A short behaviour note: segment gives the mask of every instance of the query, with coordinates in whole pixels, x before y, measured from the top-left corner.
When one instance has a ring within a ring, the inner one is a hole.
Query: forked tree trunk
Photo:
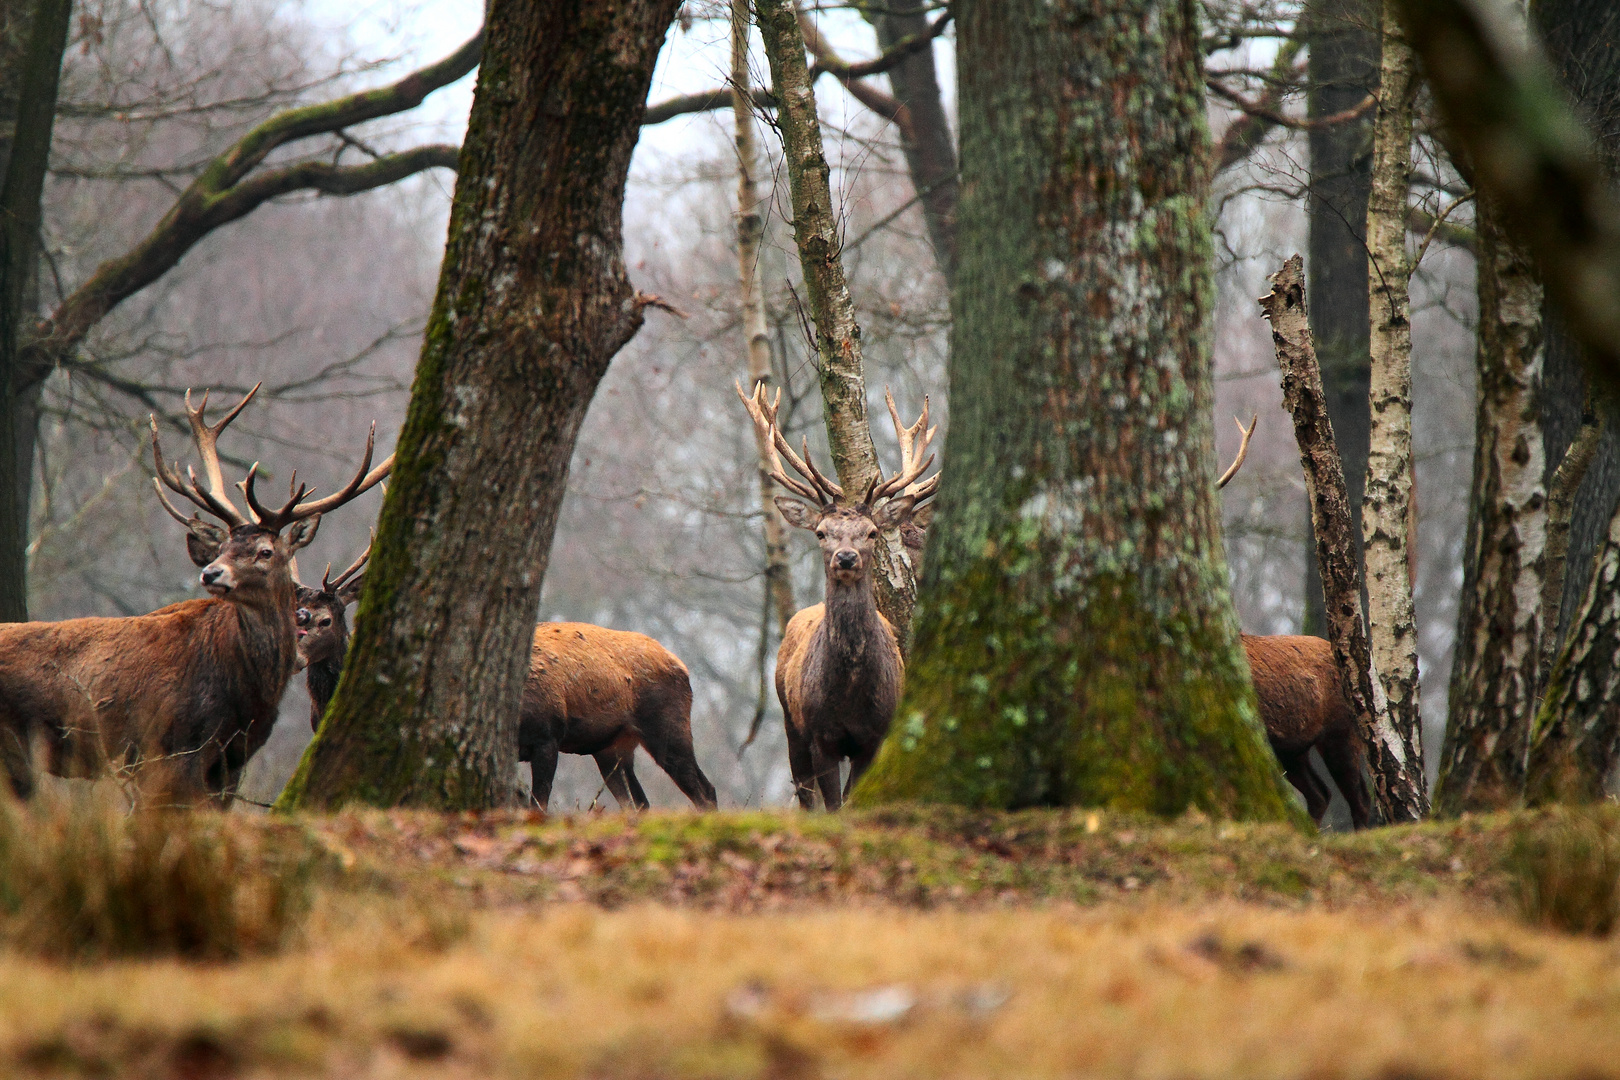
[[[1547,484],[1546,540],[1540,611],[1540,644],[1536,695],[1538,700],[1550,675],[1559,650],[1565,584],[1570,578],[1568,566],[1574,505],[1586,477],[1599,452],[1606,429],[1596,401],[1588,394],[1579,426]],[[1544,414],[1539,434],[1548,432]],[[1543,349],[1544,358],[1550,354],[1550,349]],[[1548,448],[1544,438],[1544,451]]]
[[[488,14],[484,58],[462,154],[443,269],[342,678],[324,723],[277,805],[327,807],[353,802],[458,809],[505,805],[515,791],[518,715],[540,590],[579,425],[608,362],[640,326],[642,308],[624,273],[621,204],[654,64],[679,0],[494,0]]]
[[[1228,588],[1213,487],[1210,236],[1206,213],[1208,141],[1195,6],[1174,0],[971,0],[958,9],[963,177],[951,355],[949,464],[933,524],[904,699],[878,759],[853,794],[857,804],[917,800],[995,807],[1085,804],[1169,814],[1195,807],[1226,816],[1302,821],[1264,737],[1240,645]]]
[[[1373,667],[1360,604],[1361,586],[1349,499],[1309,328],[1302,260],[1295,254],[1272,279],[1273,290],[1259,301],[1270,324],[1275,349],[1283,375],[1284,406],[1292,413],[1310,505],[1326,607],[1328,636],[1339,668],[1342,689],[1357,717],[1380,814],[1386,824],[1419,821],[1429,811],[1420,756],[1391,720],[1379,676]]]
[[[4,179],[0,186],[0,622],[27,620],[27,532],[36,423],[35,411],[42,377],[22,364],[26,330],[32,323],[29,299],[37,270],[43,187],[49,161],[62,59],[66,46],[72,6],[70,0],[6,0],[0,8],[0,123],[0,166]]]
[[[1543,581],[1549,515],[1544,490],[1544,445],[1539,421],[1542,362],[1540,283],[1524,251],[1503,234],[1494,204],[1482,198],[1477,223],[1479,322],[1476,358],[1478,377],[1475,457],[1457,641],[1436,799],[1436,811],[1449,814],[1509,806],[1522,796],[1531,719],[1539,691],[1544,608]]]
[[[868,418],[860,331],[841,259],[841,234],[834,206],[814,92],[808,76],[803,37],[794,0],[757,0],[756,12],[769,62],[790,187],[795,239],[817,338],[820,382],[831,454],[839,481],[849,502],[857,502],[880,469]],[[908,640],[916,587],[913,568],[898,529],[890,528],[879,538],[874,579],[879,609],[899,633],[903,650]]]
[[[1392,722],[1422,768],[1417,637],[1412,592],[1411,334],[1409,284],[1412,269],[1406,248],[1413,109],[1417,85],[1414,58],[1403,38],[1389,0],[1385,0],[1381,29],[1380,83],[1374,129],[1371,186],[1366,223],[1371,352],[1370,356],[1368,461],[1362,506],[1363,553],[1367,585],[1369,638],[1372,661],[1383,682]]]
[[[1361,536],[1362,488],[1368,463],[1369,322],[1365,229],[1371,184],[1371,143],[1373,114],[1367,113],[1353,120],[1314,127],[1308,133],[1311,181],[1307,202],[1309,229],[1307,271],[1312,299],[1310,325],[1347,485],[1357,539]],[[1317,120],[1351,110],[1377,89],[1379,64],[1378,5],[1372,0],[1307,0],[1301,22],[1309,46],[1307,116]],[[1315,542],[1306,539],[1303,634],[1323,635],[1326,628]]]

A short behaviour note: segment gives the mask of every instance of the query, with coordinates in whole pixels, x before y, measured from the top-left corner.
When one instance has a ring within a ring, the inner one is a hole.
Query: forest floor
[[[1004,814],[903,810],[836,815],[747,812],[579,816],[352,813],[284,822],[233,814],[230,829],[293,832],[316,853],[312,910],[295,940],[276,956],[210,962],[152,959],[67,963],[0,947],[0,1075],[721,1078],[944,1077],[1620,1077],[1620,939],[1563,934],[1524,923],[1504,861],[1524,818],[1497,816],[1341,835],[1307,836],[1283,827],[1213,823],[1194,814],[1172,822],[1083,811]]]

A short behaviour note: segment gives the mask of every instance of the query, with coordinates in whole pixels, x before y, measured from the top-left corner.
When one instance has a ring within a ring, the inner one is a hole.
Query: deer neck
[[[235,651],[249,682],[260,686],[267,697],[278,701],[292,675],[296,660],[295,589],[289,575],[285,582],[277,581],[267,592],[264,600],[251,602],[227,602],[236,620]]]
[[[343,667],[343,658],[341,654],[309,664],[306,670],[306,686],[312,701],[313,718],[317,720],[323,713],[335,691]]]
[[[824,631],[828,649],[833,657],[845,664],[852,664],[876,656],[887,632],[877,608],[869,574],[845,584],[828,577],[825,601]]]

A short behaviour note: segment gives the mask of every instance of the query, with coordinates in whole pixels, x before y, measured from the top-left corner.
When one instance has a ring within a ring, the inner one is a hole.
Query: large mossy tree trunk
[[[1310,177],[1306,271],[1311,302],[1309,315],[1331,421],[1336,435],[1358,538],[1369,449],[1370,321],[1367,250],[1365,232],[1371,187],[1373,112],[1366,112],[1352,120],[1313,127],[1308,134]],[[1348,112],[1377,91],[1380,51],[1376,0],[1309,0],[1301,18],[1309,48],[1307,63],[1307,116],[1314,121]],[[1324,636],[1326,627],[1315,541],[1307,536],[1303,633]]]
[[[37,409],[42,374],[23,362],[37,272],[43,189],[51,147],[61,66],[70,24],[71,0],[5,0],[0,10],[0,150],[0,294],[0,622],[27,620],[27,533]]]
[[[328,807],[349,803],[463,809],[504,805],[515,791],[518,711],[541,586],[579,425],[610,359],[638,330],[642,310],[622,263],[622,207],[626,180],[654,65],[679,0],[495,0],[487,14],[484,58],[462,154],[443,267],[343,675],[325,721],[280,800],[281,807]]]
[[[1169,814],[1193,808],[1236,817],[1300,820],[1259,722],[1231,603],[1214,499],[1210,377],[1211,245],[1205,210],[1208,146],[1195,6],[1170,0],[971,1],[958,8],[963,179],[950,372],[951,426],[942,503],[932,526],[904,699],[877,761],[853,794],[858,804],[917,799],[989,807],[1084,804]]]
[[[1479,320],[1476,350],[1477,387],[1476,442],[1457,640],[1435,804],[1441,814],[1499,808],[1516,802],[1522,795],[1531,719],[1539,691],[1541,660],[1542,585],[1548,521],[1542,431],[1538,423],[1542,364],[1542,289],[1526,252],[1507,237],[1489,198],[1480,201],[1477,225]]]

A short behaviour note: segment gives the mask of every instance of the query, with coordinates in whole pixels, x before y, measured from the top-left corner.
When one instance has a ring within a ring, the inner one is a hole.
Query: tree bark
[[[1606,427],[1598,413],[1596,403],[1589,396],[1579,429],[1547,483],[1546,541],[1540,615],[1540,656],[1536,686],[1538,699],[1549,677],[1562,639],[1559,631],[1565,586],[1568,580],[1568,561],[1573,510],[1576,496],[1599,449]]]
[[[1338,664],[1344,696],[1353,708],[1367,752],[1375,797],[1385,824],[1418,821],[1428,813],[1428,800],[1418,748],[1392,722],[1379,676],[1373,665],[1361,608],[1362,592],[1350,503],[1309,328],[1302,261],[1296,254],[1273,277],[1273,290],[1259,301],[1270,326],[1283,380],[1284,406],[1292,413],[1311,509],[1323,590],[1327,597],[1328,634]]]
[[[1371,188],[1372,112],[1346,123],[1312,127],[1308,135],[1311,181],[1307,205],[1308,221],[1307,272],[1311,297],[1310,324],[1349,495],[1355,538],[1362,535],[1361,515],[1369,446],[1370,324],[1367,283],[1369,269],[1364,231]],[[1373,0],[1309,0],[1301,20],[1309,45],[1307,65],[1307,118],[1315,120],[1349,111],[1378,89],[1378,12]],[[1317,543],[1307,541],[1302,633],[1321,636],[1325,631],[1321,576],[1316,560]]]
[[[488,15],[484,60],[462,153],[443,268],[368,572],[347,663],[325,721],[279,801],[282,807],[331,807],[351,802],[464,809],[505,805],[515,793],[518,713],[541,586],[579,424],[610,359],[639,329],[644,305],[630,287],[622,261],[622,209],[626,179],[653,68],[679,0],[494,0]]]
[[[27,303],[37,270],[43,187],[49,161],[62,59],[66,46],[72,0],[41,0],[33,5],[6,4],[5,42],[0,47],[0,112],[12,113],[15,125],[5,153],[4,182],[0,186],[0,622],[27,620],[26,556],[32,453],[33,414],[37,392],[28,379],[22,356],[26,327],[32,323]]]
[[[1544,43],[1556,77],[1595,139],[1598,155],[1611,186],[1620,160],[1620,51],[1613,46],[1620,37],[1620,8],[1606,0],[1535,0],[1530,13]],[[1544,620],[1544,678],[1582,601],[1594,561],[1605,536],[1610,518],[1620,504],[1620,425],[1606,422],[1570,506],[1567,564],[1548,557],[1548,571],[1563,570],[1554,618]],[[1548,304],[1543,311],[1545,349],[1542,424],[1547,451],[1549,500],[1553,489],[1551,475],[1584,428],[1583,421],[1592,394],[1592,382],[1584,373],[1580,346],[1556,311]],[[1611,397],[1597,394],[1596,411],[1600,417],[1613,415],[1615,407]]]
[[[756,12],[770,65],[792,201],[794,233],[817,336],[820,382],[832,460],[848,502],[854,503],[881,472],[868,419],[859,327],[841,259],[841,237],[830,191],[830,171],[824,152],[816,101],[805,60],[806,47],[794,0],[757,0]],[[916,588],[913,567],[897,527],[883,531],[877,546],[874,582],[879,609],[895,628],[905,649],[908,644]]]
[[[765,207],[759,196],[759,177],[763,175],[751,102],[745,89],[749,86],[748,46],[751,21],[749,0],[731,0],[731,78],[736,151],[738,162],[738,255],[742,321],[749,389],[772,380],[770,340],[763,299],[762,241],[765,227]],[[764,581],[767,628],[761,628],[761,702],[743,746],[752,744],[765,714],[764,662],[769,642],[768,625],[773,616],[778,638],[783,634],[795,610],[786,539],[786,527],[774,505],[774,483],[770,477],[771,448],[761,433],[755,429],[760,506],[764,549]]]
[[[1411,525],[1413,521],[1411,431],[1411,333],[1409,284],[1412,268],[1406,249],[1413,110],[1417,84],[1414,58],[1400,32],[1390,0],[1385,0],[1380,33],[1381,54],[1379,90],[1373,136],[1373,163],[1366,225],[1370,322],[1369,423],[1368,459],[1362,506],[1363,558],[1365,562],[1371,658],[1381,677],[1393,725],[1418,763],[1422,762],[1417,636],[1413,606]]]
[[[1573,622],[1571,636],[1554,667],[1532,731],[1525,792],[1530,804],[1594,801],[1603,798],[1605,782],[1620,758],[1620,631],[1620,511],[1613,516],[1581,606]]]
[[[932,48],[915,51],[887,72],[890,84],[906,115],[901,131],[908,172],[919,199],[936,261],[949,288],[954,286],[956,255],[957,164],[954,139],[943,107]],[[930,28],[924,5],[914,0],[900,0],[878,10],[862,9],[875,26],[880,47],[886,52],[929,32]]]
[[[1480,199],[1477,229],[1479,235],[1476,446],[1456,650],[1450,689],[1447,726],[1436,793],[1436,810],[1448,814],[1505,807],[1522,798],[1530,727],[1540,685],[1544,569],[1550,568],[1543,440],[1538,421],[1542,361],[1540,284],[1525,252],[1503,233],[1493,202]]]
[[[1084,804],[1168,814],[1194,807],[1225,816],[1302,821],[1261,729],[1232,610],[1215,503],[1210,370],[1211,242],[1206,210],[1209,147],[1195,6],[1169,0],[970,1],[958,9],[963,180],[951,355],[949,465],[925,560],[926,578],[904,696],[887,741],[853,796],[858,804],[916,800],[994,807]]]

